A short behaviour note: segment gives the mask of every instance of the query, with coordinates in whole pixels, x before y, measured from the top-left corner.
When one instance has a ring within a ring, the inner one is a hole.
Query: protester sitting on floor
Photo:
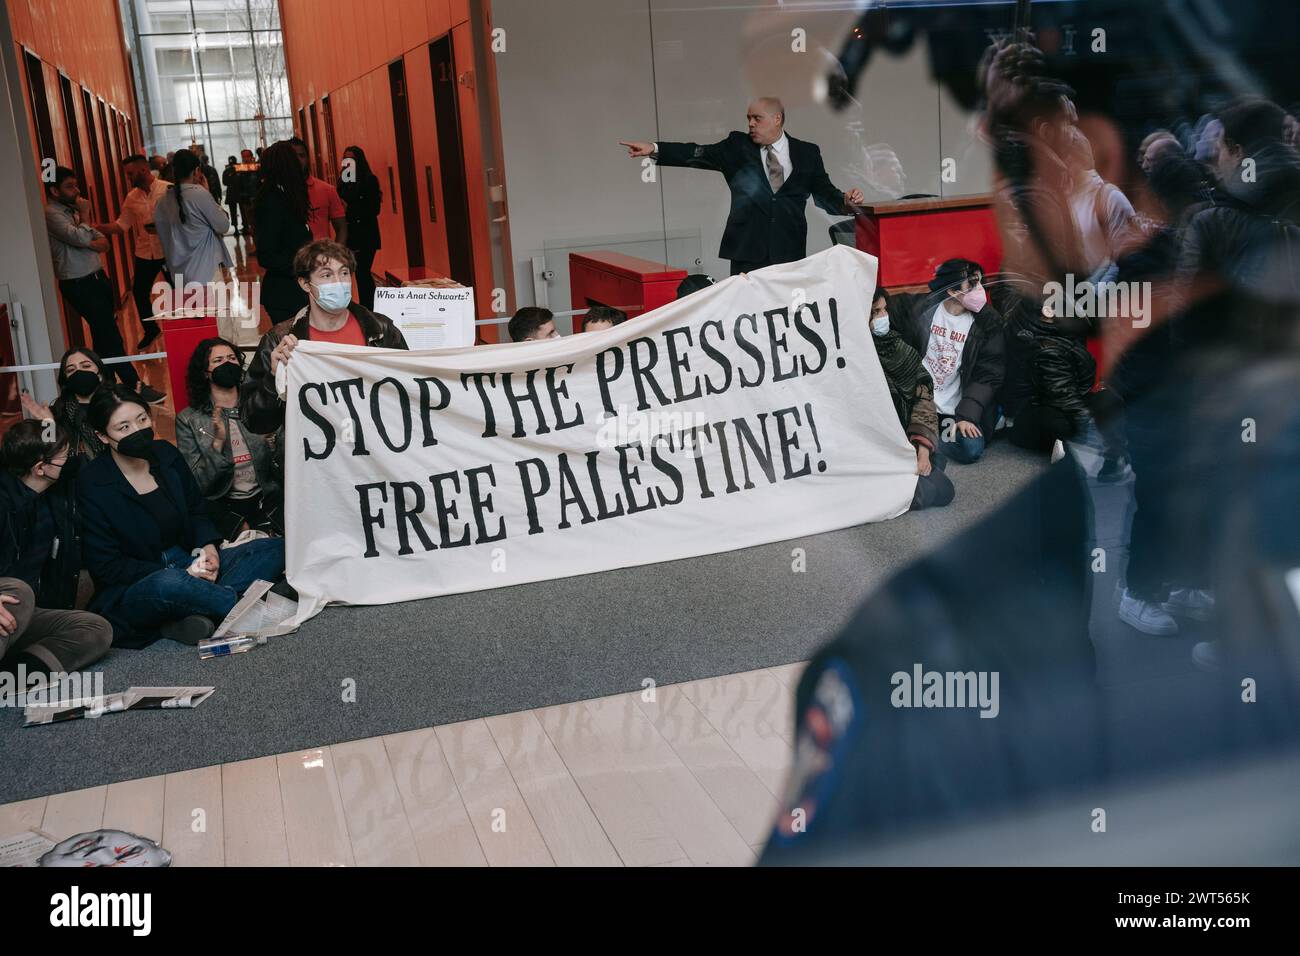
[[[28,673],[54,674],[80,670],[104,656],[113,641],[110,623],[96,614],[75,610],[81,560],[74,482],[64,475],[72,455],[68,434],[56,426],[51,430],[45,421],[27,420],[14,424],[5,435],[0,451],[3,470],[0,474],[0,669],[13,670],[22,665]]]
[[[628,320],[626,313],[621,310],[605,306],[592,306],[583,318],[582,332],[604,331]]]
[[[389,318],[353,301],[351,291],[356,262],[353,251],[335,241],[326,239],[310,242],[299,249],[293,260],[293,267],[299,286],[309,298],[309,304],[292,319],[277,324],[262,337],[241,389],[241,420],[249,431],[264,435],[277,432],[284,425],[285,403],[278,393],[275,380],[278,367],[290,360],[293,350],[300,340],[400,349],[408,347],[401,332]]]
[[[691,274],[681,281],[677,289],[675,298],[680,300],[691,294],[716,284],[712,277],[705,274]]]
[[[155,439],[149,409],[136,394],[118,386],[97,391],[89,411],[89,419],[110,451],[83,468],[78,479],[78,498],[82,516],[85,561],[97,588],[90,606],[113,622],[123,646],[143,646],[159,635],[189,645],[209,637],[247,588],[258,579],[274,581],[285,571],[284,539],[262,538],[219,550],[222,537],[207,514],[206,504],[182,455],[171,443]]]
[[[21,397],[24,410],[31,419],[54,421],[68,433],[72,456],[87,460],[95,458],[105,449],[86,419],[86,410],[91,397],[100,386],[113,380],[104,363],[96,353],[86,348],[77,348],[66,351],[61,359],[56,380],[61,394],[48,406],[38,404],[25,391]],[[70,478],[75,478],[75,468],[78,462],[71,464]]]
[[[917,351],[933,381],[935,403],[940,414],[940,452],[965,465],[979,460],[996,423],[999,391],[1003,383],[1005,367],[1005,348],[1002,316],[989,304],[982,284],[983,272],[978,263],[963,259],[952,259],[941,263],[929,285],[932,293],[918,301],[912,300],[899,310],[899,329],[905,340]]]
[[[558,338],[560,333],[555,329],[553,313],[548,309],[537,307],[525,307],[518,310],[509,322],[508,329],[511,340],[516,342]]]
[[[282,493],[275,475],[272,445],[263,437],[240,425],[239,386],[243,376],[243,352],[236,344],[221,338],[211,338],[198,343],[187,368],[188,406],[176,416],[176,443],[208,504],[208,513],[224,537],[231,540],[248,527],[274,534],[283,534],[281,515]]]
[[[878,289],[873,299],[871,326],[873,338],[894,406],[909,440],[916,448],[918,483],[910,509],[917,510],[933,506],[945,506],[953,500],[955,492],[951,481],[944,472],[945,463],[942,455],[935,451],[938,440],[938,415],[933,399],[933,383],[918,354],[891,325],[889,307],[890,299],[886,291]]]
[[[1051,451],[1053,463],[1064,455],[1063,443],[1079,436],[1086,430],[1089,419],[1088,398],[1096,377],[1096,364],[1083,339],[1070,325],[1059,323],[1049,303],[1044,301],[1036,315],[1028,308],[1018,310],[1009,317],[1006,331],[1009,353],[1016,355],[1027,376],[1027,385],[1022,400],[1013,406],[1004,396],[1004,414],[1011,424],[1009,435],[1011,441],[1020,447],[1036,451]]]

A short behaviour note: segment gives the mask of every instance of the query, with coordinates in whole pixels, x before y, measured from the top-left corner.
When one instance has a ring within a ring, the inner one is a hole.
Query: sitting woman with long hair
[[[202,495],[207,499],[209,514],[225,537],[232,540],[246,527],[282,535],[280,484],[275,477],[274,450],[266,438],[247,429],[241,422],[239,408],[239,387],[243,377],[243,351],[235,344],[223,338],[211,338],[198,343],[187,369],[188,406],[176,418],[177,446],[193,474]]]
[[[205,501],[183,457],[171,443],[155,439],[149,409],[136,393],[116,385],[98,390],[90,403],[89,421],[109,451],[83,468],[78,478],[78,498],[82,511],[84,560],[97,588],[89,608],[113,622],[120,646],[144,646],[160,635],[181,643],[194,644],[210,636],[254,580],[277,580],[285,568],[283,538],[264,538],[221,549],[222,536],[208,516]]]
[[[98,388],[113,379],[104,362],[96,353],[86,348],[73,348],[65,352],[60,360],[56,381],[60,395],[48,406],[37,404],[25,390],[21,396],[21,404],[28,417],[37,420],[51,420],[68,433],[70,442],[69,453],[72,458],[67,476],[74,481],[76,469],[82,460],[93,459],[103,452],[104,447],[87,419],[87,411],[91,397]]]

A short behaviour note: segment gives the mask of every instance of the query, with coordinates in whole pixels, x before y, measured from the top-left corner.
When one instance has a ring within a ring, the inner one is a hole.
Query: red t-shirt
[[[363,346],[367,344],[362,330],[359,323],[355,317],[349,314],[346,324],[336,331],[332,332],[323,331],[314,327],[310,329],[312,341]]]
[[[332,238],[331,220],[345,218],[346,210],[335,188],[327,182],[310,175],[307,181],[309,203],[311,207],[308,223],[314,240]]]

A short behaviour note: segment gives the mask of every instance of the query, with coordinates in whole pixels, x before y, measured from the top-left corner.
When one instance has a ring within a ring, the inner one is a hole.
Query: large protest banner
[[[286,433],[288,577],[300,596],[300,621],[330,602],[376,604],[491,588],[732,550],[895,517],[907,510],[916,485],[915,455],[897,418],[869,332],[877,259],[843,245],[805,259],[735,277],[606,331],[533,342],[409,352],[302,342],[288,364]]]

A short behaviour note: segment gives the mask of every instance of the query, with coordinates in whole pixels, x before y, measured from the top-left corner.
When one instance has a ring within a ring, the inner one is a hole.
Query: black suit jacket
[[[807,220],[804,212],[810,194],[818,206],[832,215],[847,215],[843,193],[829,181],[818,146],[787,135],[792,169],[779,191],[772,191],[763,161],[762,147],[754,143],[748,134],[736,131],[719,143],[708,145],[660,142],[656,156],[657,164],[715,170],[724,174],[731,192],[731,206],[719,253],[721,258],[768,264],[795,261],[806,256]]]
[[[88,608],[106,617],[114,626],[116,645],[140,646],[133,641],[148,637],[136,634],[117,611],[128,587],[164,567],[161,532],[150,510],[143,503],[108,452],[82,467],[78,476],[78,492],[82,518],[82,556],[97,588]],[[218,543],[223,539],[207,515],[206,503],[183,456],[171,443],[157,439],[153,445],[158,463],[151,468],[159,486],[170,499],[185,523],[184,546],[187,550]]]

